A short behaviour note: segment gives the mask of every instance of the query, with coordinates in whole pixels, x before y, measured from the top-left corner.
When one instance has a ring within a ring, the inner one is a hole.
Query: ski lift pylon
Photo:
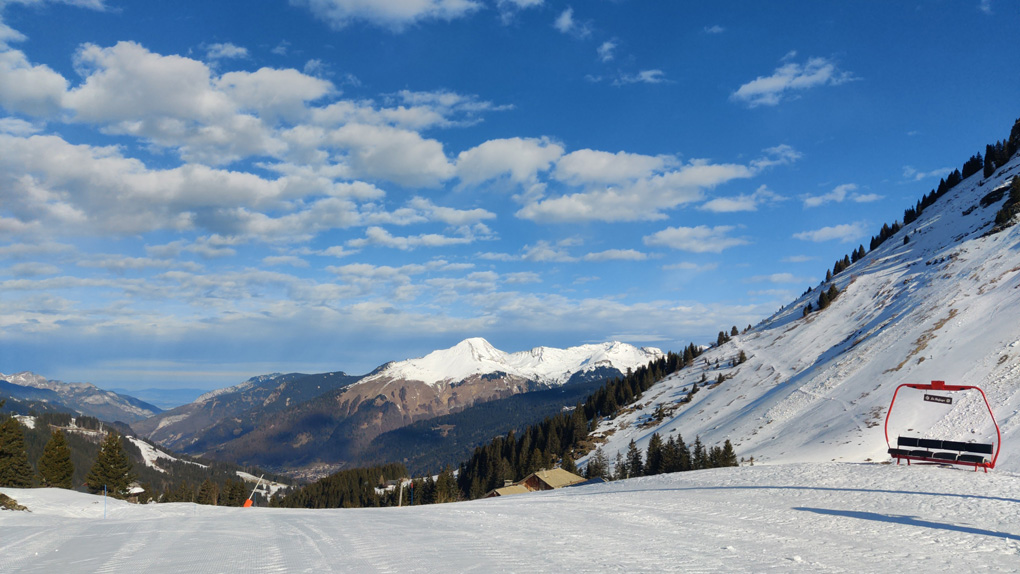
[[[906,460],[909,465],[912,460],[942,464],[957,464],[974,467],[975,471],[982,467],[986,473],[989,468],[994,468],[1001,448],[1001,433],[985,393],[981,388],[971,385],[948,385],[943,381],[934,380],[927,384],[907,383],[899,385],[896,389],[886,415],[885,426],[885,436],[889,454],[896,458],[898,465],[901,460]],[[941,392],[956,392],[970,390],[976,390],[981,394],[997,434],[994,452],[989,444],[969,443],[928,438],[898,437],[896,448],[889,441],[889,421],[898,393],[903,387]],[[992,456],[991,461],[984,457],[985,453]]]

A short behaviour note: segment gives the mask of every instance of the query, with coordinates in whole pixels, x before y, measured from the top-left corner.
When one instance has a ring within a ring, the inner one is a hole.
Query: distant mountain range
[[[352,376],[341,372],[312,375],[275,373],[254,378],[241,384],[202,395],[197,400],[131,425],[139,434],[166,447],[194,455],[204,454],[213,458],[288,470],[308,466],[336,468],[361,462],[375,437],[416,422],[467,410],[487,402],[539,390],[593,382],[616,376],[664,355],[659,349],[642,348],[616,342],[559,349],[543,347],[516,353],[501,352],[482,338],[473,338],[419,358],[387,363],[366,376]],[[455,436],[473,436],[469,429],[461,429]],[[495,432],[503,432],[512,426],[496,425]],[[374,446],[372,458],[385,456]],[[571,406],[578,398],[574,392],[569,399]]]
[[[146,420],[136,422],[131,427],[139,434],[168,448],[192,454],[200,454],[252,431],[274,414],[338,388],[352,384],[361,378],[340,372],[311,375],[297,373],[285,374],[275,373],[254,377],[238,385],[205,393],[192,402],[159,414]]]
[[[68,383],[51,380],[30,372],[21,372],[10,375],[0,374],[0,397],[10,397],[18,401],[30,401],[47,405],[40,410],[52,410],[58,412],[78,413],[108,421],[117,421],[132,423],[154,416],[162,412],[160,408],[131,396],[101,389],[89,383]]]
[[[121,388],[111,388],[110,390],[119,394],[132,396],[162,409],[167,410],[192,402],[203,394],[207,393],[209,389],[185,388],[150,388],[134,390]]]

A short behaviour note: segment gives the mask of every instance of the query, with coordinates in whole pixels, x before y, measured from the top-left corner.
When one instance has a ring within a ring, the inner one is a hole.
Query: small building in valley
[[[552,490],[585,482],[585,478],[559,468],[547,470],[544,469],[533,473],[513,484],[508,484],[501,488],[494,489],[486,494],[486,498],[539,491]]]

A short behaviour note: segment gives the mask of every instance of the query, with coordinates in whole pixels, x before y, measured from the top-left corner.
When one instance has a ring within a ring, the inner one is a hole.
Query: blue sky
[[[1002,0],[890,2],[671,2],[631,0],[308,0],[210,3],[98,0],[0,0],[0,372],[31,370],[47,377],[111,387],[222,387],[268,371],[368,371],[386,361],[421,355],[476,335],[507,351],[615,340],[673,350],[714,339],[720,329],[757,323],[821,280],[835,261],[863,244],[985,144],[1005,137],[1020,112],[1020,13]]]

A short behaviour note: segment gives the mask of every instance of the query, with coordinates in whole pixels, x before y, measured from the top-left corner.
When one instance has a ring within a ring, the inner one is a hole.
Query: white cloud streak
[[[854,223],[823,227],[819,229],[802,232],[794,234],[793,237],[797,239],[814,242],[823,242],[837,240],[844,243],[855,241],[866,235],[866,230],[863,222],[856,222]]]
[[[731,100],[745,105],[750,108],[778,105],[783,100],[797,97],[800,91],[823,86],[837,86],[856,79],[853,74],[839,70],[835,63],[829,59],[818,57],[809,58],[804,64],[790,61],[796,56],[796,52],[791,52],[782,59],[784,63],[768,76],[761,76],[741,86],[731,94]]]

